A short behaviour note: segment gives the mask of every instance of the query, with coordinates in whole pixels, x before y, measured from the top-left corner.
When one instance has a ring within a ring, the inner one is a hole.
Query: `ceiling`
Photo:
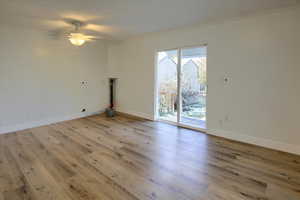
[[[300,1],[296,0],[1,0],[0,11],[0,24],[7,24],[24,28],[34,28],[40,30],[49,30],[68,26],[61,19],[68,18],[77,19],[91,23],[89,30],[101,33],[114,39],[121,39],[132,36],[145,33],[165,30],[218,19],[233,17],[260,11],[260,10],[291,6]]]

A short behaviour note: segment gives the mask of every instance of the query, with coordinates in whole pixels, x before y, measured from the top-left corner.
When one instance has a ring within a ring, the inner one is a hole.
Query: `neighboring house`
[[[192,59],[188,59],[190,60],[182,66],[182,75],[181,79],[182,83],[182,87],[183,87],[185,91],[196,92],[200,92],[201,84],[200,86],[199,75],[199,67]]]
[[[199,92],[201,88],[206,81],[206,77],[202,76],[206,74],[206,67],[202,65],[203,61],[202,63],[203,58],[199,58],[201,59],[188,59],[188,60],[182,67],[182,75],[181,79],[183,84],[182,85],[185,89],[194,92]],[[177,65],[172,58],[171,58],[167,56],[166,57],[162,59],[159,63],[159,71],[158,75],[157,80],[159,87],[163,82],[168,83],[172,80],[176,80],[177,78]],[[176,85],[173,86],[176,87]]]
[[[158,75],[157,80],[159,87],[161,84],[161,83],[169,81],[174,79],[175,81],[177,78],[177,65],[170,57],[166,56],[166,57],[162,59],[159,63],[159,71]]]

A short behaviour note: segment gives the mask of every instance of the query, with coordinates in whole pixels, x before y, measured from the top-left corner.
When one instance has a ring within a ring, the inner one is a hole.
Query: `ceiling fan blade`
[[[69,33],[70,32],[64,29],[55,29],[57,30],[52,30],[48,31],[48,36],[53,39],[58,40],[68,35]]]
[[[91,24],[87,24],[83,26],[82,29],[96,32],[105,33],[109,33],[113,31],[115,29],[112,27],[103,25]]]
[[[67,28],[65,27],[71,28],[72,26],[72,25],[63,20],[47,20],[43,22],[45,23],[44,24],[50,27],[63,28]]]
[[[90,40],[97,39],[103,38],[102,37],[90,35],[86,35],[86,38]]]

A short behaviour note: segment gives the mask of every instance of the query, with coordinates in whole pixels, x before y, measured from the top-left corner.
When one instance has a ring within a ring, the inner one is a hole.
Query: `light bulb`
[[[79,33],[71,33],[69,37],[69,39],[72,44],[76,46],[80,46],[84,44],[86,40],[85,41],[85,36],[83,34]]]

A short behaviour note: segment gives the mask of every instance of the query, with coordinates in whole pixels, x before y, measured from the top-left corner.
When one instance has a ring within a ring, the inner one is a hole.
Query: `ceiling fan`
[[[84,25],[82,22],[78,21],[74,21],[70,23],[74,26],[74,31],[70,33],[69,32],[68,38],[71,43],[76,46],[80,46],[84,44],[84,43],[88,41],[92,41],[100,38],[96,37],[98,36],[88,35],[81,33],[79,29]]]
[[[50,31],[49,35],[55,39],[61,38],[61,36],[68,39],[71,43],[72,44],[76,46],[80,46],[86,43],[87,42],[91,42],[97,40],[103,39],[104,37],[109,40],[109,37],[102,33],[99,33],[99,30],[97,30],[97,27],[101,27],[99,25],[91,24],[79,20],[69,19],[64,19],[62,22],[66,25],[62,28]],[[93,32],[98,32],[95,34],[89,34],[85,34],[85,32],[90,32],[88,33]]]

